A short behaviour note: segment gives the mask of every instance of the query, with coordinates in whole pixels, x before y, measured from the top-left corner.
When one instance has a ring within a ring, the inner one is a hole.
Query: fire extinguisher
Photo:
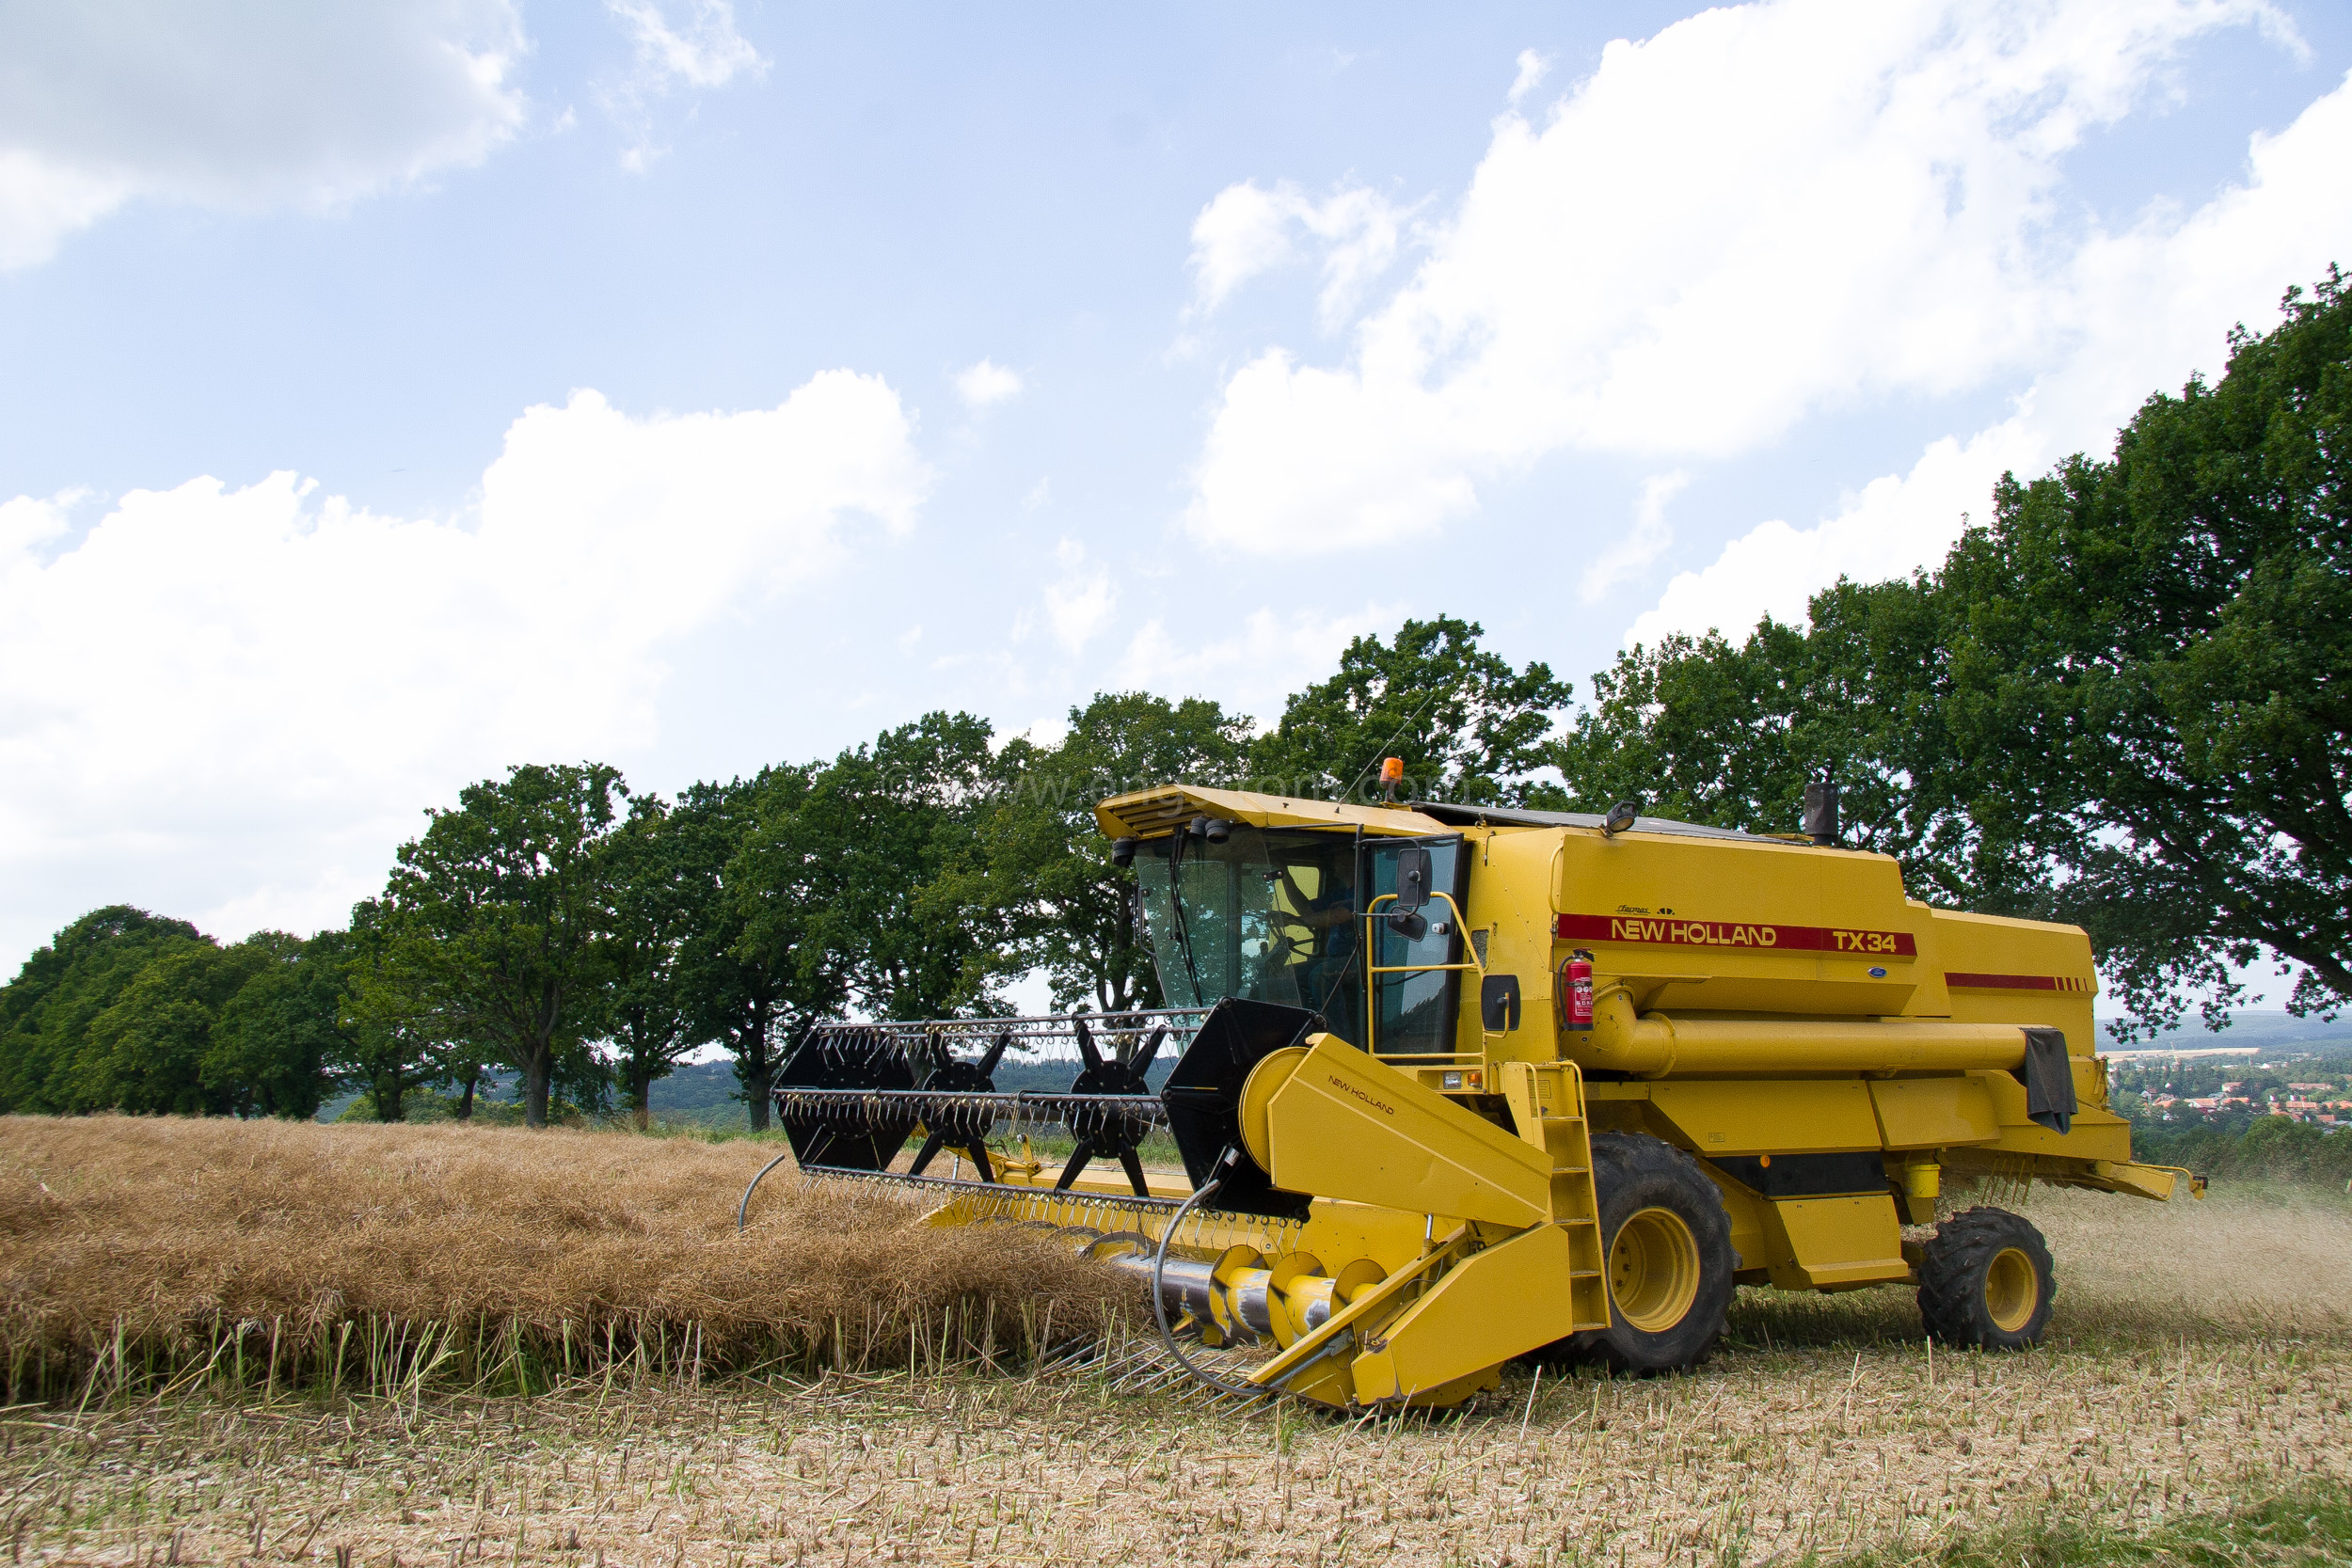
[[[1573,1032],[1588,1032],[1593,1028],[1594,1004],[1592,953],[1580,949],[1573,952],[1562,967],[1560,992],[1564,1029]]]

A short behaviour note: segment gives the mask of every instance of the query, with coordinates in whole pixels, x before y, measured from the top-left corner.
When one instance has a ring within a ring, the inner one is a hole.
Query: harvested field
[[[2052,1343],[2025,1356],[1928,1354],[1905,1291],[1875,1291],[1825,1298],[1742,1292],[1729,1342],[1695,1375],[1632,1382],[1520,1375],[1464,1417],[1358,1423],[1287,1411],[1217,1414],[1168,1396],[1122,1397],[1083,1372],[986,1376],[962,1368],[724,1378],[693,1386],[691,1367],[611,1384],[584,1376],[539,1397],[128,1399],[0,1413],[0,1529],[30,1561],[182,1562],[707,1564],[833,1562],[1290,1564],[1369,1561],[1654,1564],[1924,1559],[1962,1535],[2014,1542],[2053,1528],[2175,1531],[2249,1501],[2294,1513],[2315,1488],[2341,1503],[2352,1462],[2352,1210],[2337,1196],[2223,1191],[2201,1206],[2043,1191],[2024,1204],[2058,1251],[2061,1291]],[[2229,1555],[2242,1561],[2335,1561],[2265,1538]],[[10,1178],[23,1167],[22,1123],[0,1123]],[[608,1135],[694,1162],[708,1150]],[[799,1233],[778,1219],[770,1245]]]
[[[620,1364],[632,1374],[847,1366],[1016,1354],[1043,1336],[1094,1331],[1128,1292],[1056,1247],[1019,1234],[929,1230],[905,1202],[803,1194],[787,1169],[761,1188],[747,1235],[734,1229],[739,1195],[780,1146],[553,1130],[299,1124],[106,1117],[0,1119],[0,1364],[12,1400],[77,1391],[95,1365],[131,1389],[209,1369],[263,1387],[334,1380],[359,1390],[431,1382],[526,1389]]]

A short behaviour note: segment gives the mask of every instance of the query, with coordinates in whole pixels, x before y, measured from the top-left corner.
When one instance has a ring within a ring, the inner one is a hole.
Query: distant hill
[[[707,1125],[745,1125],[747,1114],[744,1104],[734,1097],[739,1091],[732,1063],[725,1061],[681,1064],[668,1076],[652,1082],[648,1090],[648,1109],[657,1118],[693,1121]]]
[[[2223,1031],[2207,1031],[2193,1016],[2185,1025],[2158,1037],[2157,1040],[2118,1044],[2101,1031],[2100,1051],[2199,1050],[2224,1048],[2252,1048],[2265,1052],[2299,1052],[2332,1055],[2352,1050],[2352,1017],[2327,1022],[2316,1018],[2297,1019],[2279,1009],[2240,1010]]]

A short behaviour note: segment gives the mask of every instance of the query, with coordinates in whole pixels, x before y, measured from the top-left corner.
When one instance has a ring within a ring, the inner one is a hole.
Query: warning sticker
[[[1800,951],[1863,956],[1915,957],[1915,941],[1911,932],[1684,919],[1680,917],[1562,914],[1557,917],[1557,936],[1564,941]]]

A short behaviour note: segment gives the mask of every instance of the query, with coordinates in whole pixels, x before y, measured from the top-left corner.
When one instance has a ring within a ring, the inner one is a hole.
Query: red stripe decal
[[[1556,935],[1565,941],[1824,952],[1866,956],[1916,957],[1915,940],[1911,932],[1693,920],[1676,917],[1562,914],[1557,917]]]
[[[2077,977],[1954,972],[1947,972],[1945,977],[1947,987],[1965,989],[2051,990],[2073,992],[2087,992],[2092,989],[2091,983]]]

